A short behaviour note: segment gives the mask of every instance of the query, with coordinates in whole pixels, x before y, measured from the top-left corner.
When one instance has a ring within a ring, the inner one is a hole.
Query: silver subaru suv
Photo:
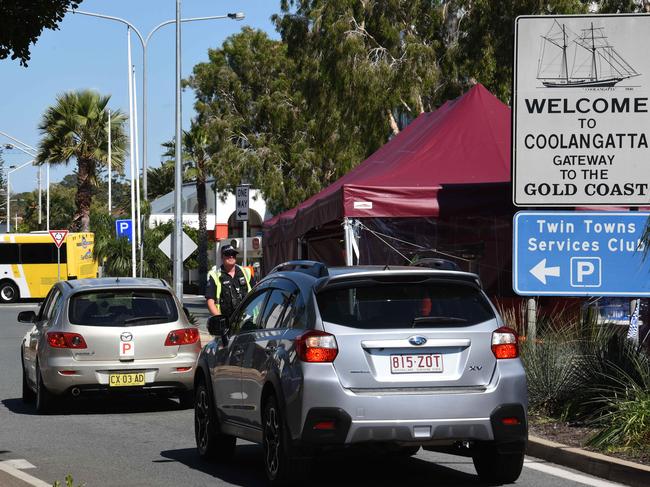
[[[323,450],[370,445],[396,455],[412,455],[421,448],[472,457],[479,478],[494,483],[512,482],[520,476],[527,439],[527,391],[525,373],[519,356],[517,333],[506,326],[483,291],[476,275],[465,272],[408,267],[367,266],[329,268],[316,261],[293,261],[278,266],[255,287],[230,318],[212,316],[207,325],[214,338],[200,353],[195,376],[195,433],[199,456],[223,461],[234,452],[236,437],[262,444],[266,475],[273,485],[296,481],[296,473],[309,468],[311,458]]]

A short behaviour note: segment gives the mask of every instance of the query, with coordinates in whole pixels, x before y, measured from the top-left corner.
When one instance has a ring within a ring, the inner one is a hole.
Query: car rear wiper
[[[468,321],[463,318],[456,317],[442,316],[427,316],[425,317],[418,317],[414,318],[413,323],[413,327],[429,324],[448,323],[464,323]]]
[[[124,323],[131,323],[141,321],[154,320],[158,320],[165,317],[159,316],[137,316],[139,317],[135,317],[129,318],[124,320]]]

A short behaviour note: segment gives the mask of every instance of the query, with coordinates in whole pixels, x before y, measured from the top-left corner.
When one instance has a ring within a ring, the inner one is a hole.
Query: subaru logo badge
[[[426,337],[420,336],[413,336],[408,339],[409,343],[413,345],[418,346],[424,345],[427,341]]]

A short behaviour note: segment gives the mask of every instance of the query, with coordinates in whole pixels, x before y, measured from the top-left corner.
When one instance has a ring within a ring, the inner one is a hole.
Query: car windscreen
[[[474,286],[460,283],[447,282],[389,283],[369,282],[348,287],[344,286],[324,290],[317,294],[317,303],[323,320],[334,324],[365,329],[410,328],[464,326],[477,324],[495,318],[493,310],[482,292]]]
[[[69,321],[73,324],[96,326],[136,326],[172,322],[178,320],[178,312],[174,299],[169,292],[154,290],[136,290],[123,289],[119,290],[100,290],[75,294],[71,297],[69,307]]]

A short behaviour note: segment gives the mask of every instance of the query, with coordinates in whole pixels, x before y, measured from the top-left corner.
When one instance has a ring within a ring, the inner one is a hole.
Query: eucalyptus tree
[[[87,232],[90,228],[90,212],[93,190],[98,184],[98,170],[108,164],[108,103],[111,96],[103,96],[91,89],[61,94],[57,98],[55,104],[46,110],[39,127],[42,136],[38,146],[37,163],[68,164],[73,158],[76,162],[77,188],[75,199],[76,207],[70,229]],[[118,110],[110,110],[110,127],[112,143],[111,161],[113,170],[123,172],[127,137],[124,128],[126,117]]]
[[[212,170],[219,191],[230,190],[243,181],[261,189],[271,213],[295,205],[319,190],[328,178],[323,172],[318,151],[315,146],[320,129],[316,115],[309,111],[299,86],[299,77],[294,63],[288,58],[286,44],[269,38],[263,31],[244,28],[241,32],[228,38],[220,49],[209,49],[209,61],[196,65],[187,83],[194,89],[196,97],[195,107],[200,115],[200,123],[206,128],[210,143],[207,150],[212,160]]]

